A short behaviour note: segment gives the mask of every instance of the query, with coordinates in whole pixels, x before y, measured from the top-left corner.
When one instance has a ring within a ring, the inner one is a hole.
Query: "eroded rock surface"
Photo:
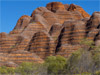
[[[46,7],[39,7],[32,12],[31,16],[23,15],[18,21],[14,29],[8,34],[4,33],[5,32],[0,33],[0,66],[3,65],[9,66],[10,67],[14,67],[18,66],[19,63],[27,61],[31,62],[42,63],[47,56],[56,55],[60,55],[66,57],[66,58],[70,56],[73,52],[77,50],[81,47],[80,42],[82,39],[86,38],[94,41],[96,46],[99,46],[100,44],[100,12],[94,12],[90,18],[90,16],[83,8],[77,5],[73,4],[63,4],[60,2],[51,2],[46,5]]]

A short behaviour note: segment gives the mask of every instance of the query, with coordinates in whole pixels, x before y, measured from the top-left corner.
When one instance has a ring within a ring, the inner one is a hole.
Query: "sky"
[[[92,15],[92,13],[96,11],[100,11],[100,0],[0,0],[0,33],[3,32],[10,33],[8,32],[12,31],[16,24],[19,18],[23,15],[28,15],[30,16],[33,11],[34,10],[39,7],[45,7],[47,3],[56,1],[58,2],[62,2],[64,4],[72,4],[72,3],[80,6],[87,12],[91,15]]]

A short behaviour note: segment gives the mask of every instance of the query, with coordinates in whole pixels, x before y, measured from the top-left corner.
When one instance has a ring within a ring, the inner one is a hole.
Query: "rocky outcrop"
[[[31,16],[23,15],[25,16],[20,17],[20,19],[18,20],[16,25],[14,29],[8,34],[4,33],[0,33],[0,66],[3,65],[5,65],[11,67],[15,67],[22,62],[28,62],[26,61],[38,63],[43,63],[45,58],[48,56],[59,55],[66,57],[66,58],[70,56],[74,51],[78,50],[81,46],[80,42],[81,42],[82,39],[86,38],[94,41],[96,46],[99,46],[100,44],[100,12],[94,12],[90,18],[90,16],[83,8],[77,5],[73,4],[63,4],[60,2],[51,2],[46,5],[46,7],[39,7],[32,12]]]
[[[45,31],[41,31],[36,33],[35,33],[30,42],[27,50],[31,52],[33,52],[37,54],[39,56],[44,59],[46,57],[52,55],[54,55],[55,52],[53,51],[55,50],[54,47],[55,47],[54,44],[53,39],[49,36],[51,35],[48,35]]]
[[[66,44],[79,44],[80,40],[84,38],[85,38],[85,26],[84,22],[80,21],[76,21],[72,20],[74,21],[65,21],[63,25],[63,27],[60,34],[58,41],[60,41],[61,45]]]
[[[21,41],[22,40],[18,35],[17,37],[9,35],[5,33],[1,33],[0,38],[1,36],[0,41],[0,52],[6,53],[10,52],[12,48],[14,48],[17,44],[17,43]]]
[[[68,9],[70,5],[68,4],[64,4],[65,9],[68,10]]]
[[[58,40],[57,39],[60,33],[62,28],[62,24],[56,23],[55,23],[51,28],[49,33],[54,40]]]
[[[86,17],[90,17],[90,15],[84,11],[84,9],[77,5],[71,4],[68,9],[70,11],[76,11],[80,12],[83,17],[85,18]]]
[[[88,19],[87,26],[87,30],[89,31],[95,29],[100,29],[100,12],[94,12],[89,20]]]
[[[34,17],[35,14],[43,15],[43,13],[47,12],[51,12],[45,7],[40,7],[36,9],[32,12],[31,17],[35,18]]]
[[[50,2],[52,3],[48,3],[46,7],[47,7],[47,9],[53,12],[60,11],[66,10],[65,9],[64,5],[60,2]]]
[[[87,35],[88,39],[95,40],[95,41],[99,40],[100,36],[100,12],[94,12],[91,17],[87,22],[86,27],[87,25]]]
[[[81,48],[80,45],[75,45],[66,44],[62,45],[60,48],[59,46],[59,50],[57,49],[56,55],[60,55],[65,57],[68,58],[72,53],[76,51],[80,48]]]
[[[27,38],[31,38],[34,34],[35,33],[41,30],[45,30],[46,32],[45,26],[44,28],[44,24],[43,26],[40,22],[35,22],[33,21],[32,23],[28,24],[28,25],[21,34],[23,37]]]
[[[14,30],[9,33],[11,34],[18,34],[22,32],[27,26],[30,22],[32,18],[30,16],[24,15],[25,16],[21,16],[19,20],[18,20],[16,25],[14,29],[12,29]]]

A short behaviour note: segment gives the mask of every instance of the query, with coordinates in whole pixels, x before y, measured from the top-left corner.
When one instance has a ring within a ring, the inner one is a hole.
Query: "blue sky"
[[[100,1],[98,0],[0,0],[0,32],[4,32],[8,33],[14,28],[16,24],[18,19],[23,15],[28,15],[30,16],[34,9],[38,8],[39,7],[46,6],[47,3],[54,1],[58,1],[63,3],[64,4],[69,4],[73,3],[77,5],[79,5],[87,12],[88,12],[91,16],[93,12],[96,11],[100,11]]]

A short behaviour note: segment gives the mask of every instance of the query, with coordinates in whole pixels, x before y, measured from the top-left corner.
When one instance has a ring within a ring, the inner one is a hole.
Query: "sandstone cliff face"
[[[54,55],[55,51],[54,53],[54,49],[55,45],[54,47],[54,42],[50,35],[44,31],[40,31],[36,33],[35,33],[31,40],[29,44],[28,49],[25,49],[31,52],[35,53],[42,58],[45,58],[47,56]]]
[[[90,17],[90,15],[84,11],[84,9],[77,5],[71,4],[68,9],[70,11],[76,11],[80,12],[83,17],[85,18],[86,17]]]
[[[48,3],[46,7],[47,7],[47,9],[53,12],[60,11],[64,11],[65,9],[64,5],[62,3],[58,2],[50,2],[52,3]]]
[[[99,46],[100,44],[100,12],[94,12],[92,16],[90,18],[90,15],[86,12],[85,12],[83,8],[77,5],[73,4],[63,4],[59,2],[50,2],[52,3],[48,3],[46,7],[40,7],[36,9],[32,12],[31,16],[23,15],[18,21],[14,29],[8,34],[4,33],[0,33],[0,65],[14,66],[15,67],[20,63],[24,61],[26,61],[42,63],[44,58],[45,59],[47,56],[56,55],[61,55],[67,58],[68,57],[75,51],[79,49],[82,46],[79,44],[82,39],[86,38],[94,41],[96,46]]]

